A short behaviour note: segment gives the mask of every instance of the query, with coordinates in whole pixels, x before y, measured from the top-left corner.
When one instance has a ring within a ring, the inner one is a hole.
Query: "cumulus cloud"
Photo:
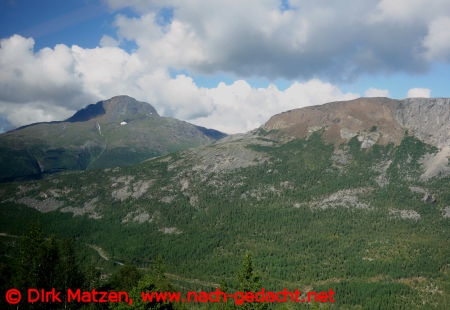
[[[82,86],[74,71],[74,60],[68,47],[64,45],[56,45],[54,49],[45,48],[36,53],[33,52],[34,40],[30,38],[26,39],[18,35],[15,35],[8,39],[4,39],[0,41],[0,70],[2,73],[0,76],[0,101],[13,102],[19,103],[32,101],[37,98],[51,102],[60,102],[66,99],[66,106],[70,107],[73,103],[73,99],[83,95]]]
[[[389,97],[389,91],[387,90],[378,89],[370,87],[365,93],[365,97]]]
[[[230,85],[221,83],[215,88],[207,90],[206,93],[212,100],[214,107],[214,112],[205,117],[192,120],[195,124],[207,127],[214,127],[222,131],[229,133],[245,132],[258,127],[263,124],[273,115],[287,110],[326,103],[326,102],[355,99],[360,95],[352,93],[342,93],[336,86],[314,79],[304,83],[295,82],[290,87],[283,91],[279,90],[275,85],[271,84],[266,88],[253,88],[245,81],[239,80]]]
[[[445,0],[394,0],[396,1],[388,0],[380,0],[376,6],[376,8],[369,16],[369,22],[382,23],[384,22],[410,25],[414,23],[421,22],[427,23],[433,20],[438,16],[448,14],[450,13],[450,3]]]
[[[411,88],[407,93],[407,98],[414,98],[418,97],[423,98],[430,98],[431,90],[427,88]]]
[[[429,68],[429,61],[435,60],[433,52],[425,57],[428,46],[422,42],[438,16],[450,18],[450,2],[443,0],[429,0],[369,1],[347,0],[339,2],[328,2],[300,0],[291,0],[282,10],[279,0],[256,1],[222,0],[212,2],[207,0],[190,1],[172,0],[133,0],[109,0],[110,7],[118,9],[129,6],[140,12],[141,16],[130,18],[120,14],[115,22],[119,37],[137,42],[143,59],[153,59],[172,67],[185,69],[192,73],[202,73],[229,72],[241,77],[262,76],[271,78],[304,79],[318,78],[339,82],[351,80],[363,74],[390,73],[394,72],[423,73]],[[170,23],[160,27],[158,21],[163,8],[173,10],[173,16]]]
[[[100,41],[100,46],[105,47],[116,47],[118,46],[120,42],[110,36],[106,35],[103,35]]]
[[[34,122],[60,119],[69,115],[84,106],[86,102],[93,101],[96,97],[84,91],[82,82],[75,68],[75,62],[71,51],[66,45],[56,45],[54,49],[46,48],[42,49],[35,54],[33,50],[34,40],[30,38],[27,39],[15,34],[11,38],[0,40],[0,114],[4,115],[10,124],[16,127]]]
[[[11,126],[21,126],[31,122],[64,119],[88,104],[117,95],[125,94],[150,103],[162,114],[231,133],[246,131],[262,124],[274,114],[290,109],[332,101],[356,98],[358,94],[342,93],[336,85],[367,75],[398,73],[425,73],[433,61],[450,61],[450,2],[443,0],[360,1],[356,0],[328,1],[289,0],[282,8],[279,0],[218,0],[213,2],[206,0],[187,1],[175,0],[106,0],[112,9],[131,7],[138,13],[132,17],[117,13],[114,22],[116,36],[103,35],[97,48],[88,49],[78,46],[59,45],[34,51],[34,40],[16,35],[0,41],[0,113]],[[230,86],[222,83],[212,88],[199,87],[190,76],[224,73],[235,80]],[[249,77],[262,77],[270,81],[279,78],[293,82],[286,90],[280,90],[272,84],[265,88],[253,88],[244,80]],[[389,96],[389,90],[370,88],[365,93],[366,97]],[[410,89],[408,96],[430,96],[429,89]],[[131,53],[119,47],[127,41],[133,41],[137,46]],[[171,11],[167,20],[163,15]],[[169,72],[183,72],[175,76]]]
[[[431,60],[435,59],[445,61],[450,61],[450,17],[439,17],[430,24],[428,34],[423,41],[423,46],[427,49],[426,54],[427,59]]]
[[[130,54],[117,47],[99,47],[92,49],[84,49],[78,46],[57,45],[54,49],[47,48],[33,52],[33,40],[17,36],[1,41],[0,58],[0,70],[2,74],[0,78],[0,114],[5,116],[7,121],[14,126],[20,126],[35,122],[59,120],[67,118],[77,110],[91,103],[120,94],[126,94],[151,104],[163,115],[190,121],[196,124],[224,131],[228,133],[245,132],[262,124],[274,114],[290,109],[333,101],[357,98],[358,94],[342,93],[337,86],[314,79],[304,83],[295,82],[283,92],[271,83],[267,88],[253,88],[244,80],[237,80],[229,86],[221,82],[217,87],[209,88],[197,86],[191,77],[182,73],[172,78],[168,69],[148,62],[140,57],[139,51]]]

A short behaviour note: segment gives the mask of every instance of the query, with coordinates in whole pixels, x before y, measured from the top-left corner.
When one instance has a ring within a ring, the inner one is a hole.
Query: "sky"
[[[126,95],[153,105],[162,116],[173,117],[230,134],[249,131],[264,124],[271,116],[290,109],[361,97],[388,97],[396,99],[411,97],[450,97],[450,0],[314,0],[11,0],[1,0],[0,8],[0,133],[31,123],[66,119],[85,106],[119,95]]]

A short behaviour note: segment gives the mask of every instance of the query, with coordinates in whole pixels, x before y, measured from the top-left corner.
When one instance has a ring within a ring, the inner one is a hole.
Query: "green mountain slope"
[[[200,127],[171,118],[159,116],[154,108],[150,105],[126,96],[119,96],[97,103],[79,111],[75,115],[63,122],[42,123],[30,125],[0,135],[0,180],[9,180],[20,177],[27,177],[69,170],[81,170],[121,166],[139,163],[147,159],[187,148],[200,146],[216,140],[227,135],[220,132]]]
[[[174,283],[180,289],[209,289],[223,279],[230,283],[246,251],[251,253],[257,269],[261,271],[263,288],[274,290],[298,288],[302,291],[335,291],[336,303],[328,306],[338,309],[446,309],[450,303],[450,195],[448,189],[450,177],[436,158],[444,150],[432,138],[420,139],[421,131],[406,118],[407,112],[400,101],[373,100],[357,119],[351,109],[358,101],[291,111],[288,115],[298,113],[297,122],[289,123],[284,114],[276,116],[258,130],[225,138],[209,145],[160,157],[132,166],[55,175],[44,180],[0,185],[0,224],[5,234],[23,235],[24,224],[37,217],[43,222],[46,233],[76,238],[79,243],[99,246],[117,261],[130,261],[142,267],[152,263],[158,254],[162,255]],[[374,110],[383,110],[383,105],[388,107],[391,114],[364,121],[359,129],[341,119],[351,115],[355,124]],[[340,122],[303,125],[323,118],[318,113],[328,109],[326,115],[342,113]],[[403,108],[403,125],[393,117]],[[333,124],[345,124],[336,129],[339,139],[331,132]],[[428,116],[439,106],[434,103]]]

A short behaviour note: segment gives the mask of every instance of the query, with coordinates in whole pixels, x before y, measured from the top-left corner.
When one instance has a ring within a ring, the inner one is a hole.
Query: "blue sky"
[[[88,104],[117,95],[125,94],[154,105],[160,113],[230,133],[247,131],[261,125],[273,115],[289,109],[366,96],[388,96],[395,99],[410,97],[450,97],[448,85],[450,73],[450,3],[441,0],[421,1],[353,0],[312,2],[303,0],[236,1],[126,0],[41,0],[9,0],[0,2],[0,36],[2,40],[0,55],[0,132],[34,122],[64,119]]]

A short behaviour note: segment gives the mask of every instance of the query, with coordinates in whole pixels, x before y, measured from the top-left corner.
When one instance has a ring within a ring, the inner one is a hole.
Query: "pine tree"
[[[131,306],[125,303],[110,303],[109,305],[110,309],[122,310],[129,309],[135,309],[140,310],[149,309],[172,310],[174,309],[174,305],[167,300],[164,302],[157,302],[154,300],[151,302],[143,302],[142,297],[142,292],[146,293],[157,292],[169,292],[173,290],[168,280],[164,274],[164,265],[161,256],[158,256],[155,263],[152,276],[147,275],[143,276],[133,288],[128,290],[129,294],[129,297],[133,299],[133,303]],[[121,269],[130,271],[132,268],[128,267],[123,269],[124,265]],[[178,305],[178,309],[185,309],[186,307]]]
[[[78,267],[75,255],[75,251],[73,241],[69,239],[64,239],[61,243],[60,250],[60,257],[57,266],[57,271],[58,277],[57,281],[59,289],[64,294],[63,307],[64,309],[75,308],[79,308],[79,305],[72,303],[67,303],[67,298],[65,298],[65,294],[69,288],[75,290],[82,287],[83,281],[83,276]]]
[[[13,281],[15,286],[22,292],[27,292],[28,288],[43,289],[48,292],[53,288],[61,292],[61,299],[64,303],[63,308],[70,306],[76,308],[78,305],[68,305],[64,296],[68,288],[80,288],[82,283],[82,275],[78,270],[73,243],[69,240],[64,240],[60,246],[54,235],[45,240],[41,226],[39,222],[33,222],[30,226],[29,232],[22,240],[19,248],[20,252],[17,271]],[[24,309],[56,309],[61,307],[61,303],[27,303],[23,301],[19,306]]]
[[[237,277],[236,290],[239,292],[251,292],[255,293],[260,291],[261,287],[260,276],[255,272],[250,253],[246,253],[242,266],[241,270],[238,272]],[[265,303],[260,303],[256,302],[252,303],[245,302],[239,309],[249,310],[254,309],[262,310],[263,309],[268,309],[268,305]]]
[[[260,283],[260,279],[259,275],[254,272],[254,269],[250,254],[246,253],[242,266],[241,270],[237,273],[237,283],[236,290],[244,292],[252,292],[256,291],[260,288],[261,284]]]
[[[45,282],[46,265],[45,263],[46,251],[45,241],[40,223],[38,222],[32,222],[28,234],[22,238],[19,248],[20,250],[20,254],[18,268],[17,272],[14,278],[15,287],[19,289],[22,293],[27,292],[28,288],[48,289]],[[43,304],[37,303],[27,303],[23,298],[19,306],[21,309],[44,309]]]
[[[60,257],[59,256],[59,248],[58,243],[55,236],[53,234],[44,244],[44,250],[43,259],[44,259],[43,263],[45,267],[46,271],[43,275],[43,279],[42,279],[44,283],[47,288],[52,288],[57,286],[58,277],[59,277],[57,268]]]
[[[84,273],[84,278],[83,289],[86,290],[91,290],[95,288],[98,289],[100,286],[100,278],[101,274],[99,270],[98,270],[93,262],[91,262],[91,263],[86,269]]]
[[[142,273],[133,265],[127,262],[125,265],[121,266],[117,272],[112,275],[111,284],[114,289],[120,291],[131,291],[131,289],[137,285],[139,281],[142,277]]]
[[[159,254],[153,268],[153,276],[154,282],[156,286],[159,291],[170,291],[173,289],[172,288],[167,278],[164,273],[165,273],[165,269],[162,257]]]
[[[227,298],[227,301],[225,302],[224,303],[222,298],[221,301],[218,305],[213,305],[213,309],[227,310],[234,309],[235,309],[234,300],[231,298]],[[226,281],[224,280],[226,279],[222,279],[220,283],[219,287],[222,292],[228,293],[231,291],[230,290]]]

